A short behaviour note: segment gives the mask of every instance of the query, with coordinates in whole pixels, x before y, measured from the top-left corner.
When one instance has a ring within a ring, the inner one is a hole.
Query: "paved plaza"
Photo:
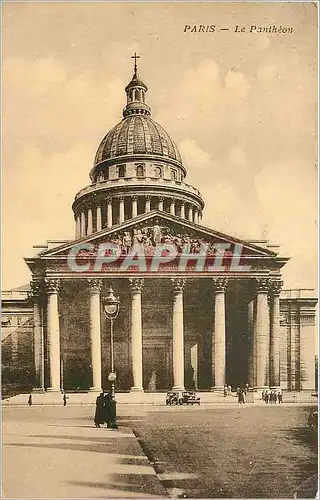
[[[2,496],[8,498],[79,498],[152,497],[237,498],[292,498],[295,488],[306,479],[317,472],[317,442],[315,434],[307,427],[306,422],[311,407],[294,405],[272,406],[245,406],[233,405],[226,407],[205,405],[198,407],[165,407],[130,405],[118,405],[119,428],[116,432],[105,428],[97,429],[93,425],[94,405],[82,406],[52,407],[18,407],[3,408],[3,487]]]

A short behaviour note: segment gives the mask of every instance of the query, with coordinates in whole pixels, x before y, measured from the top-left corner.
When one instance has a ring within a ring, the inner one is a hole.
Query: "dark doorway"
[[[143,346],[143,384],[144,390],[153,392],[159,390],[169,390],[168,355],[166,346],[160,346]]]

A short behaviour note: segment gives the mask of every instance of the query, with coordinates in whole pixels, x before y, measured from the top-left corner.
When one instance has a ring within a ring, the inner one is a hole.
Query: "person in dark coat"
[[[32,396],[30,393],[28,400],[28,405],[31,406],[32,406]]]
[[[97,397],[96,402],[96,408],[94,420],[95,426],[100,429],[100,425],[105,423],[105,404],[104,393],[102,393]]]

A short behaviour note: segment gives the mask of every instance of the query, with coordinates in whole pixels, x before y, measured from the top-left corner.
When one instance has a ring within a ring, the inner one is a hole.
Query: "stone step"
[[[165,405],[166,397],[166,392],[148,393],[131,392],[123,393],[116,393],[116,400],[118,404],[136,404]],[[63,394],[59,392],[48,392],[40,393],[34,392],[32,395],[32,405],[63,405]],[[77,392],[73,393],[66,393],[67,397],[67,405],[81,405],[94,404],[99,393],[89,391],[82,393]],[[200,392],[196,395],[200,397],[202,404],[211,403],[236,403],[237,399],[236,394],[226,397],[219,393],[207,392]],[[29,394],[24,393],[13,396],[2,401],[3,406],[18,405],[27,405]]]
[[[116,395],[116,400],[118,404],[140,404],[164,406],[166,399],[166,392],[157,392],[153,393],[147,392],[118,392]],[[195,393],[200,397],[201,404],[238,404],[238,399],[235,392],[226,397],[220,392],[209,392],[199,392]],[[32,395],[32,405],[63,405],[63,394],[60,392],[48,392],[40,393],[34,392]],[[67,397],[67,405],[87,405],[94,404],[99,393],[87,391],[89,392],[75,392],[66,393]],[[317,404],[317,398],[308,393],[283,393],[283,403],[312,403]],[[24,393],[13,396],[2,401],[3,406],[20,405],[27,406],[29,394]],[[265,404],[259,395],[255,393],[249,392],[246,399],[246,403]]]

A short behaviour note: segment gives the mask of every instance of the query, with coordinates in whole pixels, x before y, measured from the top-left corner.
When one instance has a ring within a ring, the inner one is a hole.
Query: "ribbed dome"
[[[161,156],[175,160],[182,164],[181,157],[177,147],[165,130],[148,116],[140,115],[130,115],[125,118],[106,134],[97,151],[94,164],[95,166],[107,160],[128,155],[141,154]]]

